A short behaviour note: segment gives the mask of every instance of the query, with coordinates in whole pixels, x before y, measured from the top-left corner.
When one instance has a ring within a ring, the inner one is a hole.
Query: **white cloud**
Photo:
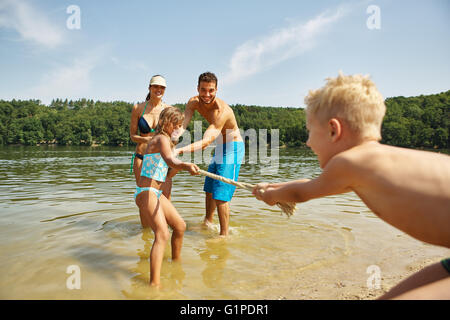
[[[149,69],[149,67],[145,63],[138,61],[134,60],[134,59],[130,61],[125,61],[125,62],[114,56],[110,57],[112,63],[116,66],[128,71],[145,71]]]
[[[60,67],[44,75],[40,83],[35,87],[31,89],[31,96],[35,97],[41,100],[45,103],[49,103],[54,98],[60,97],[61,98],[67,98],[79,96],[88,91],[91,85],[90,74],[94,66],[91,64],[77,60],[72,65]]]
[[[232,56],[229,66],[229,70],[224,79],[224,83],[229,83],[252,75],[271,67],[281,62],[299,55],[304,52],[311,49],[316,45],[318,36],[328,29],[327,28],[340,19],[345,13],[346,10],[342,6],[333,13],[325,12],[310,20],[305,23],[296,23],[289,27],[277,30],[268,35],[255,39],[250,40],[237,47]]]
[[[8,28],[16,30],[20,35],[23,40],[31,41],[49,48],[53,48],[61,44],[63,40],[62,28],[59,28],[52,24],[46,16],[39,10],[23,0],[0,0],[0,28]]]
[[[91,79],[92,73],[95,68],[102,60],[104,56],[104,48],[100,47],[96,49],[91,49],[90,54],[76,59],[66,65],[58,66],[43,75],[38,85],[30,89],[29,96],[39,99],[44,103],[49,104],[53,98],[74,99],[85,97],[89,94],[92,89],[93,82]]]

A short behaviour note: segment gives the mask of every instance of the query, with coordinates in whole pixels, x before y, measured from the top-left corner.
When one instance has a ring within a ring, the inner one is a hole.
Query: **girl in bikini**
[[[155,236],[150,255],[150,285],[160,287],[160,274],[165,248],[170,236],[168,225],[173,229],[171,240],[172,260],[179,260],[186,224],[170,201],[162,192],[161,187],[166,178],[169,167],[178,170],[187,170],[193,175],[198,174],[199,169],[197,165],[190,163],[182,162],[173,155],[173,151],[174,143],[171,141],[176,139],[182,127],[184,116],[180,110],[174,107],[166,107],[161,113],[156,127],[154,136],[148,144],[143,157],[141,169],[134,197],[140,212],[141,223],[144,228],[149,227],[153,230]]]

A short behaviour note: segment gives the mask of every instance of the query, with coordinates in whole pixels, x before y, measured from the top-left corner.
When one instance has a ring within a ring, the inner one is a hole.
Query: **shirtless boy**
[[[180,154],[204,149],[214,141],[216,141],[216,146],[212,160],[208,168],[209,172],[237,181],[241,164],[245,153],[245,147],[233,111],[227,103],[217,97],[216,98],[218,78],[212,73],[206,72],[199,76],[198,83],[198,96],[193,97],[188,101],[185,111],[185,119],[182,127],[186,129],[195,111],[196,111],[208,121],[209,125],[203,136],[202,140],[197,141],[190,145],[177,149],[176,152]],[[215,208],[217,208],[220,225],[220,235],[228,235],[229,231],[229,217],[230,209],[229,204],[235,191],[235,187],[229,184],[206,177],[204,185],[204,190],[206,193],[206,215],[204,221],[204,225],[212,224]]]
[[[264,183],[256,185],[253,193],[256,197],[270,205],[280,202],[303,202],[320,197],[354,191],[375,214],[388,223],[415,238],[428,243],[450,248],[450,156],[432,152],[413,150],[380,144],[381,136],[381,126],[385,111],[384,100],[372,81],[360,75],[345,76],[340,73],[337,78],[329,78],[325,86],[317,90],[311,90],[305,100],[309,136],[307,144],[317,156],[323,172],[320,176],[312,180],[305,179],[283,183],[270,184]],[[449,259],[445,259],[420,271],[393,288],[381,298],[418,299],[450,299],[450,266]]]

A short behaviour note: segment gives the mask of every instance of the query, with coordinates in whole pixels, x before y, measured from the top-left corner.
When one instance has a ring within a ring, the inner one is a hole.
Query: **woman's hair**
[[[305,97],[306,111],[307,115],[314,115],[315,119],[322,123],[328,122],[332,118],[338,118],[343,120],[349,125],[352,130],[363,138],[367,138],[381,140],[381,127],[386,108],[382,96],[368,76],[356,75],[345,76],[340,71],[337,78],[326,78],[327,82],[325,86],[316,90],[310,90],[308,95]]]
[[[170,106],[163,109],[163,110],[160,114],[159,118],[158,123],[155,129],[155,135],[158,134],[163,134],[171,138],[169,134],[165,131],[168,124],[172,123],[174,127],[175,126],[182,123],[184,120],[184,113],[180,111],[181,110],[176,107],[174,107]],[[171,139],[172,147],[176,144],[174,144]]]
[[[151,94],[150,89],[146,97],[145,101],[146,101],[150,100],[151,96]],[[150,79],[152,79],[156,77],[160,77],[164,78],[163,76],[159,75],[155,75]],[[150,84],[149,87],[151,86]],[[151,80],[150,81],[151,83]]]

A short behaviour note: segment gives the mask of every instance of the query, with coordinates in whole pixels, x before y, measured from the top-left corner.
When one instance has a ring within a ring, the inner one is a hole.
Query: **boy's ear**
[[[332,142],[336,142],[341,137],[342,133],[342,126],[341,122],[337,119],[335,118],[333,118],[329,120],[328,125],[329,133],[332,140]]]

